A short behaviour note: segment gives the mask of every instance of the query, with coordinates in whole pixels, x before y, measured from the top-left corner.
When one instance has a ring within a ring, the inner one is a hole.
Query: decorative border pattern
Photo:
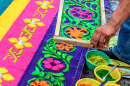
[[[13,63],[16,63],[17,60],[17,58],[20,58],[21,55],[22,55],[24,46],[27,48],[29,48],[32,47],[32,44],[26,41],[31,40],[33,35],[34,35],[34,33],[36,30],[37,29],[37,26],[39,26],[42,27],[46,25],[44,23],[40,22],[40,19],[36,18],[29,19],[27,18],[27,19],[23,19],[24,23],[30,23],[28,25],[25,26],[19,36],[19,40],[17,40],[17,38],[10,38],[8,39],[11,43],[16,43],[16,44],[14,44],[14,47],[12,47],[9,49],[9,53],[7,53],[7,55],[4,58],[3,60],[5,61],[7,57],[10,57],[10,59],[13,59],[14,58],[14,60]],[[40,3],[42,6],[41,6],[38,9],[42,8],[44,10],[44,9],[49,9],[47,7],[49,7],[50,9],[56,8],[53,5],[50,5],[51,3],[53,3],[53,0],[50,3],[49,1],[45,1],[43,0],[43,3],[41,1],[36,1],[35,3],[39,5]],[[36,13],[34,15],[43,13],[42,11],[36,11]],[[25,34],[25,35],[29,35],[28,38],[25,37],[21,35]],[[13,51],[14,48],[15,47],[17,50],[15,50]],[[43,20],[43,15],[41,15]],[[45,12],[44,14],[46,14]],[[33,29],[31,30],[31,28]],[[18,52],[17,54],[16,52]],[[19,50],[19,51],[16,51]],[[44,6],[44,5],[46,5]],[[36,25],[38,25],[36,26]],[[28,27],[28,26],[30,26]],[[25,45],[23,46],[23,45]],[[30,28],[29,27],[30,27]],[[29,29],[28,28],[29,28]],[[28,30],[27,30],[28,29]]]
[[[20,14],[14,12],[17,16],[19,16],[16,21],[12,23],[15,23],[10,25],[11,26],[7,33],[1,41],[0,44],[0,50],[1,54],[0,58],[1,62],[0,64],[1,66],[6,68],[10,71],[12,76],[13,76],[15,80],[11,80],[10,84],[8,81],[7,84],[4,80],[0,85],[7,85],[9,84],[13,86],[16,86],[23,73],[24,73],[27,66],[31,60],[36,50],[45,34],[51,22],[51,21],[58,10],[60,1],[58,0],[54,2],[49,0],[47,1],[43,0],[39,0],[39,2],[43,1],[44,2],[43,4],[46,6],[43,7],[47,7],[48,5],[47,11],[48,10],[45,14],[47,14],[43,16],[45,17],[39,16],[40,14],[35,15],[35,17],[32,16],[36,13],[36,12],[39,7],[36,0],[32,0],[28,2],[29,4],[27,5],[27,0],[22,2],[24,2],[25,1],[26,7],[24,11],[22,12],[20,16],[18,15]],[[14,7],[17,5],[21,4],[18,1],[20,0],[15,0],[15,4]],[[0,19],[5,19],[1,16],[4,16],[4,13],[6,13],[6,11],[0,16]],[[1,21],[3,20],[0,20],[1,24],[6,25]],[[14,69],[19,71],[13,71],[13,67]],[[2,29],[7,27],[2,26]],[[55,14],[51,14],[51,15],[49,14],[53,12]],[[23,8],[17,8],[20,10]],[[13,5],[11,3],[11,5],[9,7]],[[42,10],[44,9],[40,9],[40,11]],[[9,25],[7,22],[7,26]],[[51,3],[50,5],[48,4]],[[12,11],[11,13],[13,13]],[[59,68],[61,68],[60,66]],[[8,13],[9,15],[9,12]],[[47,4],[47,6],[46,5]]]

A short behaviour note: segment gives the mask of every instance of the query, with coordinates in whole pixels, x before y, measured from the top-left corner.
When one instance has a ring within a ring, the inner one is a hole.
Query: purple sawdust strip
[[[46,68],[44,68],[44,66],[43,61],[48,59],[44,57],[50,54],[43,54],[42,51],[47,52],[45,51],[47,44],[48,40],[54,36],[55,29],[56,25],[57,15],[55,16],[47,32],[38,48],[33,57],[33,58],[28,66],[21,79],[19,83],[18,82],[18,86],[29,86],[29,85],[32,80],[33,83],[36,79],[48,81],[48,83],[54,84],[49,86],[69,86],[73,84],[71,83],[75,84],[75,82],[79,79],[83,68],[84,60],[83,56],[86,54],[83,53],[82,55],[83,47],[75,46],[76,50],[75,50],[72,52],[67,53],[67,52],[65,54],[63,51],[62,54],[63,55],[63,52],[65,56],[66,56],[66,54],[68,55],[67,56],[64,60],[61,60],[61,58],[57,59],[58,58],[53,58],[53,57],[54,55],[51,57],[48,58],[52,58],[54,59],[52,60],[56,60],[60,62],[67,67],[63,68],[62,68],[58,71],[57,71],[58,69],[54,71],[55,70],[50,70]],[[64,61],[65,60],[66,60],[67,57],[68,65],[70,66],[67,66]],[[41,67],[39,66],[38,65],[40,61],[41,58]],[[52,76],[48,78],[49,74],[52,74]],[[58,80],[61,80],[59,81],[58,82],[57,84],[57,79]],[[60,54],[59,55],[61,54],[60,52],[56,52]],[[36,74],[36,71],[40,71],[38,72]],[[60,76],[61,77],[56,77],[56,76]],[[47,76],[48,71],[49,73]],[[52,43],[52,41],[49,42]],[[50,48],[49,46],[48,50]],[[87,51],[87,48],[86,49]],[[62,57],[63,58],[64,56]],[[72,57],[74,58],[71,58]],[[54,67],[54,64],[53,65]]]
[[[75,86],[75,83],[80,79],[83,68],[83,67],[85,63],[85,54],[87,53],[88,49],[87,47],[84,47],[83,51],[80,58],[78,67],[77,68],[73,82],[71,86]]]

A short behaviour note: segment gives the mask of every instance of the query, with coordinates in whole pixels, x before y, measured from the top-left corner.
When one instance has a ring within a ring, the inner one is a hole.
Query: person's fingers
[[[105,38],[105,34],[102,34],[99,39],[98,46],[100,48],[102,48],[104,43]]]
[[[94,39],[96,33],[94,31],[94,34],[92,35],[90,43],[91,47],[93,47]]]
[[[108,35],[105,39],[105,42],[104,47],[108,47],[109,41],[111,37],[109,36]]]
[[[95,32],[92,37],[91,39],[91,43],[90,43],[92,47],[96,48],[100,37],[100,33],[99,35],[97,32]]]

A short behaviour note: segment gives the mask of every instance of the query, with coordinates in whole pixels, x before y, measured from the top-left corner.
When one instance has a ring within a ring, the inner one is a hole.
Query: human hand
[[[109,22],[107,23],[104,25],[103,25],[96,29],[91,39],[90,45],[92,46],[90,47],[98,48],[102,48],[104,43],[104,47],[107,47],[110,39],[113,35],[114,36],[117,30],[118,29],[114,28]]]

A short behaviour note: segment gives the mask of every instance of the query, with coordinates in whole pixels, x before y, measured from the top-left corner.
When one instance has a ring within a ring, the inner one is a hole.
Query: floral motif
[[[70,51],[69,50],[74,48],[72,44],[56,44],[56,47],[60,50],[64,50],[65,49],[66,51]]]
[[[59,70],[64,68],[65,67],[63,63],[62,65],[61,62],[57,60],[53,60],[53,58],[47,58],[47,59],[43,61],[44,67],[45,68],[50,69],[54,71],[59,71]],[[56,64],[53,66],[50,64],[52,63]]]
[[[36,1],[37,6],[38,5],[42,5],[40,7],[43,9],[48,9],[48,7],[51,9],[56,8],[52,5],[49,4],[52,4],[48,1],[44,1],[42,2],[40,1]]]
[[[84,34],[88,32],[87,31],[85,28],[79,27],[80,30],[77,29],[79,28],[73,27],[72,28],[68,28],[66,32],[68,34],[70,34],[70,36],[75,38],[78,39],[82,39],[84,37],[80,36]]]
[[[31,28],[36,28],[38,26],[42,26],[40,27],[45,26],[45,24],[41,22],[40,21],[40,20],[36,18],[31,18],[33,19],[24,19],[22,20],[26,23],[30,23],[27,25]],[[37,26],[36,27],[36,25],[37,25]]]
[[[94,13],[90,12],[88,11],[90,10],[86,10],[79,8],[75,8],[69,11],[73,16],[74,16],[78,18],[87,19],[91,19]]]
[[[38,79],[36,80],[35,81],[30,83],[30,86],[51,86],[45,81],[43,80],[39,81]]]
[[[19,37],[19,42],[18,39],[14,38],[9,38],[8,40],[10,41],[8,42],[15,43],[17,44],[14,44],[14,47],[17,49],[23,49],[25,45],[26,48],[28,48],[32,47],[32,45],[29,41],[28,43],[28,39],[25,37]],[[24,46],[23,47],[23,45],[24,45]]]
[[[8,74],[7,75],[8,71],[6,68],[2,67],[3,68],[0,67],[0,83],[2,83],[2,79],[1,78],[2,78],[6,81],[13,81],[14,79],[14,77],[12,75]]]

